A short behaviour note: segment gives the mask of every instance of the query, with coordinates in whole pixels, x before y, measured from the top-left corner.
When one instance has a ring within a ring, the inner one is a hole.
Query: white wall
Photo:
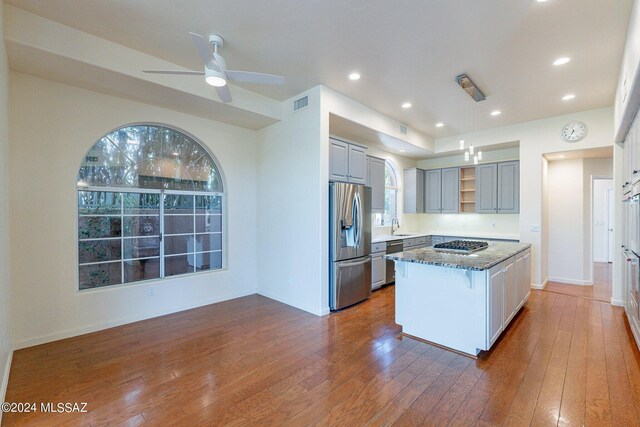
[[[592,211],[592,197],[593,193],[592,182],[593,177],[610,177],[613,172],[613,159],[573,159],[569,160],[551,161],[548,165],[548,232],[548,270],[549,280],[554,281],[575,284],[591,284],[593,280],[592,247],[591,237]]]
[[[12,346],[12,341],[10,327],[11,300],[10,296],[9,231],[9,169],[10,165],[9,158],[9,70],[3,35],[3,3],[0,1],[0,206],[3,206],[0,210],[0,402],[4,402],[6,387],[8,376]],[[2,416],[0,410],[0,422]]]
[[[609,233],[608,228],[608,211],[609,209],[607,197],[608,192],[613,189],[613,179],[595,179],[593,185],[593,215],[592,219],[593,235],[593,262],[608,262],[608,237]]]
[[[328,181],[321,181],[324,154],[321,139],[321,87],[317,87],[297,97],[308,95],[310,105],[293,113],[292,105],[293,99],[284,102],[285,108],[282,121],[260,130],[258,177],[258,230],[257,234],[258,256],[258,293],[317,315],[328,314],[328,263],[327,234],[322,235],[322,225],[327,221],[328,209],[323,201],[328,191]]]
[[[583,186],[583,163],[582,159],[549,162],[548,171],[549,222],[548,237],[548,262],[549,280],[566,283],[581,284],[587,283],[584,279],[584,260],[582,256],[585,245],[584,227]]]
[[[464,214],[413,214],[405,215],[405,222],[407,227],[404,231],[412,233],[427,233],[435,235],[441,235],[517,239],[519,234],[519,215],[505,214],[486,214],[466,213]]]
[[[455,150],[461,137],[478,148],[488,145],[518,141],[520,145],[520,231],[520,241],[532,244],[532,283],[540,287],[546,279],[542,274],[541,254],[543,233],[541,232],[542,212],[543,154],[547,153],[601,147],[613,145],[613,108],[605,108],[539,120],[457,136],[443,138],[436,140],[436,153],[446,152]],[[572,120],[580,120],[586,123],[589,129],[587,137],[577,144],[566,144],[560,138],[560,131],[563,125]]]
[[[473,164],[472,159],[468,162],[464,161],[464,150],[459,150],[455,155],[446,156],[426,159],[418,161],[418,167],[424,169],[434,169],[469,165]],[[519,147],[511,147],[513,148],[499,149],[488,151],[483,151],[483,160],[479,162],[480,164],[505,161],[518,160],[519,158]]]
[[[11,218],[11,280],[13,300],[13,329],[16,346],[21,347],[241,296],[256,293],[256,189],[258,150],[256,132],[213,121],[42,79],[12,71],[10,80],[11,172],[10,214]],[[132,122],[152,122],[165,123],[187,131],[206,145],[219,161],[225,178],[227,197],[228,269],[163,280],[77,292],[77,241],[76,175],[82,158],[95,141],[113,129]],[[153,289],[154,296],[146,295],[149,288]]]

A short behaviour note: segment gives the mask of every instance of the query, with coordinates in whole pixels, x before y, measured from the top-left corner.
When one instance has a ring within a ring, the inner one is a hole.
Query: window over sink
[[[374,226],[389,226],[393,217],[397,216],[397,203],[399,187],[398,185],[396,172],[394,167],[389,160],[385,160],[385,185],[384,208],[384,212],[382,213],[374,214]]]

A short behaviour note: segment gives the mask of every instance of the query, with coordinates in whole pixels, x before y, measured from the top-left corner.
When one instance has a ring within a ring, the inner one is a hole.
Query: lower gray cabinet
[[[385,251],[371,254],[372,260],[371,266],[372,270],[371,274],[372,282],[372,290],[379,288],[385,284],[386,274],[386,260],[382,257],[385,255]]]
[[[371,200],[371,208],[373,213],[383,213],[384,209],[385,187],[385,160],[370,156],[367,156],[367,160],[368,176],[367,185],[371,187],[372,191]]]
[[[497,208],[497,213],[512,214],[519,213],[519,161],[510,162],[498,163],[498,171],[497,175],[498,179]]]

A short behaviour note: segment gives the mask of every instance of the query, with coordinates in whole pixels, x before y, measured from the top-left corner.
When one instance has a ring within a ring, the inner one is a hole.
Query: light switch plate
[[[540,232],[540,226],[537,224],[532,224],[531,227],[531,232]]]

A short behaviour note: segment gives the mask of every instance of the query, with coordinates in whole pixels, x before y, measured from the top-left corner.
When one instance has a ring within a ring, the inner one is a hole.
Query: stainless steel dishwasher
[[[403,240],[395,240],[391,241],[386,241],[386,254],[390,254],[404,251],[403,250]],[[395,262],[390,260],[386,260],[386,275],[385,284],[389,284],[395,282]]]

